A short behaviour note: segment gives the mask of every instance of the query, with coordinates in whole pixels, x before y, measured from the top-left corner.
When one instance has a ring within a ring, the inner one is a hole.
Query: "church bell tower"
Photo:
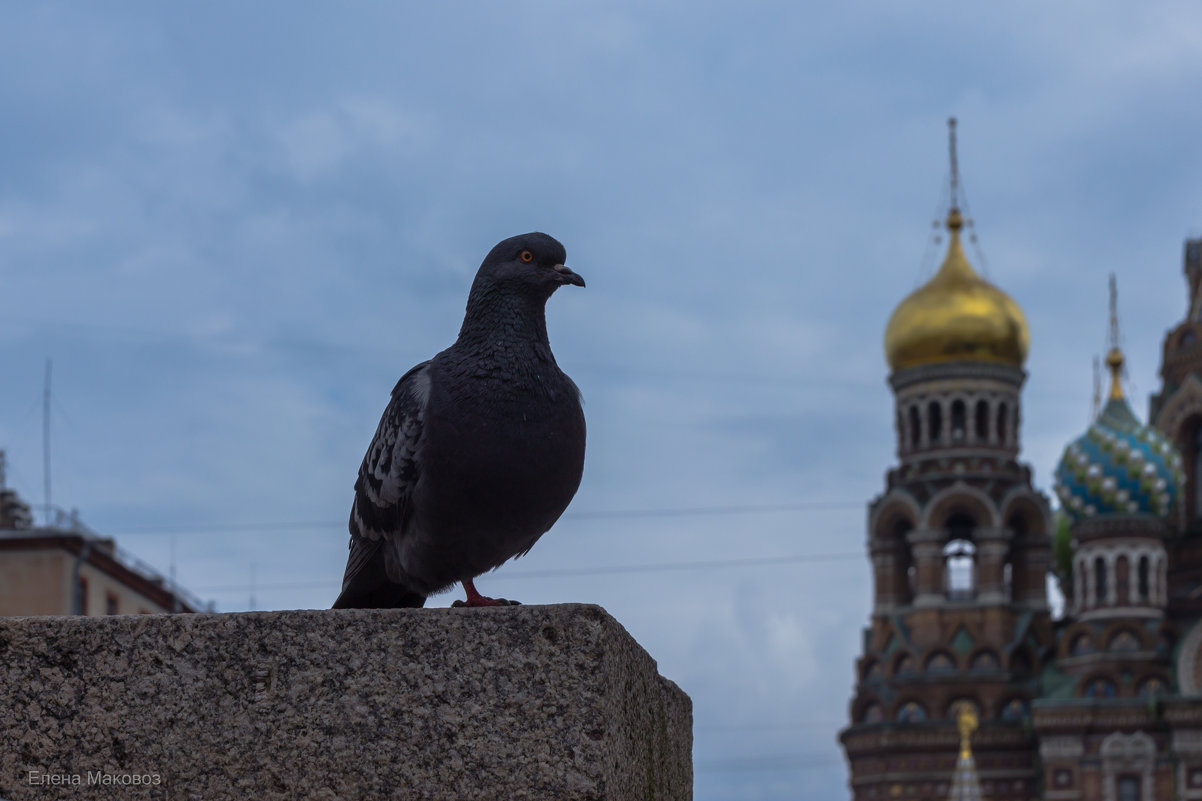
[[[944,224],[948,239],[945,257],[935,276],[899,303],[888,323],[884,342],[894,400],[898,463],[887,472],[885,491],[869,504],[867,543],[874,577],[872,614],[857,664],[850,725],[839,735],[849,762],[852,799],[947,799],[960,737],[957,721],[967,711],[980,723],[974,738],[976,766],[986,797],[1000,801],[1030,799],[1037,791],[1038,774],[1029,722],[1031,700],[1038,695],[1038,674],[1053,642],[1045,582],[1051,559],[1051,512],[1046,498],[1032,487],[1030,468],[1019,462],[1022,387],[1030,334],[1022,311],[1009,296],[976,273],[965,254],[962,239],[967,222],[963,214],[953,119],[950,126],[951,194]]]

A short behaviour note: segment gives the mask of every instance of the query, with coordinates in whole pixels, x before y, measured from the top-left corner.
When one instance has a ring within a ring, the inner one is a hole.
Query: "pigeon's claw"
[[[468,579],[461,582],[465,590],[467,597],[466,601],[457,600],[453,602],[452,607],[480,607],[497,606],[520,605],[520,602],[501,598],[492,598],[481,595],[476,589],[472,580]]]

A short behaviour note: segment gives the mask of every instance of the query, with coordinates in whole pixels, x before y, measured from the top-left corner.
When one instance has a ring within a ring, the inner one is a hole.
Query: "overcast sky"
[[[969,259],[1024,307],[1033,334],[1023,412],[1023,456],[1046,492],[1062,447],[1088,424],[1092,357],[1105,347],[1107,272],[1116,272],[1134,408],[1143,416],[1156,385],[1160,339],[1185,313],[1182,240],[1202,233],[1202,6],[1192,2],[846,3],[747,2],[207,3],[4,3],[0,39],[0,353],[0,444],[8,453],[8,482],[32,503],[42,503],[42,386],[45,358],[53,359],[53,501],[166,573],[173,554],[181,582],[223,610],[325,607],[335,598],[347,550],[345,524],[355,472],[397,377],[454,341],[474,269],[497,240],[534,229],[559,237],[588,288],[559,291],[548,306],[552,348],[585,395],[590,447],[582,487],[566,517],[524,558],[479,581],[480,591],[537,603],[580,601],[605,606],[694,700],[697,801],[846,797],[846,770],[835,734],[846,723],[854,660],[871,603],[864,512],[895,456],[882,338],[891,309],[937,267],[943,252],[930,241],[948,179],[946,117],[960,118],[960,167],[981,246]]]

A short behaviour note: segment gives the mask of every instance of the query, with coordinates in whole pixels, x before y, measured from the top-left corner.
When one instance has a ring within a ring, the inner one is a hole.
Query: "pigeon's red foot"
[[[480,595],[471,580],[464,580],[462,583],[467,596],[467,601],[456,600],[451,607],[480,607],[497,606],[520,605],[520,602],[499,598],[492,598]]]

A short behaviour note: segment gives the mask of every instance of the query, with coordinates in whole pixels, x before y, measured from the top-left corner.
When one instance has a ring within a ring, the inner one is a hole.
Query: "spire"
[[[958,161],[956,142],[956,126],[957,122],[955,117],[950,117],[948,121],[949,135],[950,189],[950,207],[945,223],[953,238],[957,237],[959,232],[963,225],[963,218],[959,208],[960,191],[959,186]]]
[[[1121,380],[1121,376],[1124,363],[1124,357],[1119,345],[1119,327],[1117,311],[1117,288],[1115,275],[1111,273],[1109,278],[1110,302],[1109,333],[1109,350],[1106,357],[1106,364],[1111,373],[1111,386],[1109,396],[1109,400],[1120,400],[1124,398]]]
[[[957,723],[960,735],[960,751],[949,795],[949,801],[983,801],[979,778],[971,748],[971,737],[978,727],[978,718],[970,703],[960,703],[957,715]]]

